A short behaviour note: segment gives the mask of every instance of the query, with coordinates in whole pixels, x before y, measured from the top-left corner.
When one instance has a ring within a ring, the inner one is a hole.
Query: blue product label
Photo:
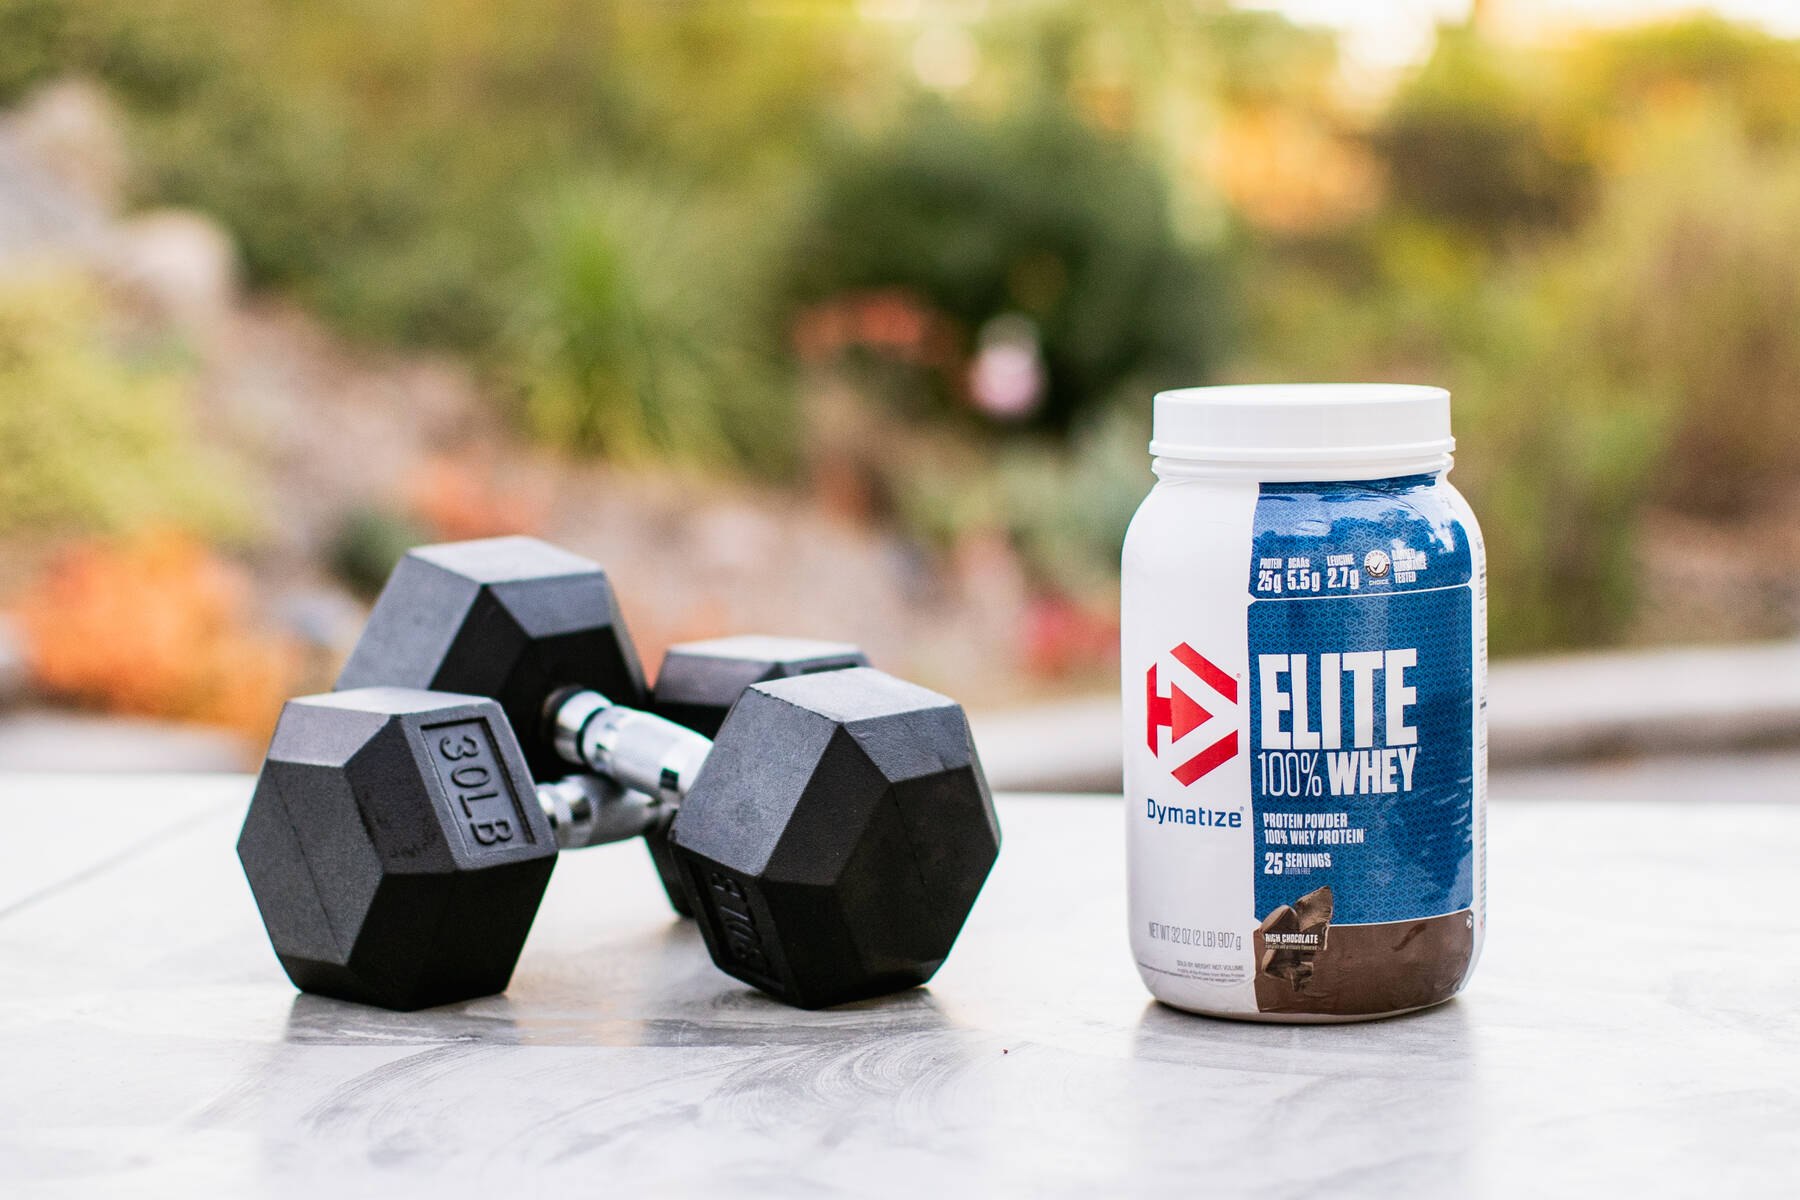
[[[1251,766],[1258,919],[1327,887],[1332,925],[1414,920],[1470,908],[1473,898],[1474,733],[1471,548],[1467,532],[1430,476],[1339,484],[1264,484],[1256,508],[1248,619]]]

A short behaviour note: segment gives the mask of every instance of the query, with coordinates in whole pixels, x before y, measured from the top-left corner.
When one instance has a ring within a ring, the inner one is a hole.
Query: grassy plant
[[[612,175],[564,192],[546,204],[536,220],[531,297],[514,327],[515,361],[529,427],[542,438],[572,449],[628,461],[658,458],[717,463],[741,462],[775,473],[789,467],[795,442],[791,398],[770,338],[773,318],[752,298],[768,294],[749,278],[766,260],[755,249],[767,236],[753,212],[708,201],[672,202],[668,192],[631,177]]]

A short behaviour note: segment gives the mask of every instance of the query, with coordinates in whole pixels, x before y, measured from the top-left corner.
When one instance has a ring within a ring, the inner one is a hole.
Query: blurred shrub
[[[1800,451],[1800,123],[1790,101],[1800,83],[1800,45],[1702,19],[1583,38],[1558,49],[1500,50],[1469,29],[1447,31],[1426,69],[1396,96],[1378,131],[1399,202],[1361,230],[1286,252],[1261,246],[1247,269],[1254,348],[1236,368],[1244,377],[1395,378],[1445,384],[1454,391],[1459,449],[1455,479],[1473,502],[1489,541],[1493,646],[1497,654],[1616,642],[1630,627],[1640,572],[1637,539],[1645,509],[1658,504],[1715,519],[1741,520],[1794,484]]]
[[[12,25],[21,36],[10,48],[0,36],[0,95],[50,73],[89,74],[106,82],[131,113],[141,199],[199,208],[223,220],[239,244],[250,283],[289,285],[362,336],[473,347],[494,336],[505,308],[510,219],[502,188],[516,182],[511,141],[468,137],[418,94],[430,77],[393,60],[420,56],[421,40],[397,12],[353,12],[335,4],[238,4],[227,22],[198,0],[152,0],[122,6],[106,0],[8,0],[30,11],[0,17],[0,34]]]
[[[1201,380],[1223,353],[1230,304],[1219,261],[1178,242],[1172,226],[1163,176],[1122,138],[1098,132],[1051,98],[1016,116],[988,122],[936,105],[911,114],[884,137],[842,145],[824,161],[822,183],[795,254],[792,292],[803,306],[851,292],[899,288],[960,325],[963,356],[971,354],[981,327],[1003,314],[1021,314],[1035,327],[1049,378],[1038,424],[1062,431],[1104,402],[1126,378],[1137,377],[1158,385]],[[960,409],[954,391],[938,396],[939,414]]]
[[[133,114],[144,199],[201,208],[223,220],[240,243],[250,282],[290,286],[358,336],[495,352],[519,297],[533,198],[608,161],[716,182],[797,172],[805,161],[797,150],[825,119],[845,65],[841,15],[828,4],[809,16],[778,17],[726,0],[647,6],[628,0],[522,0],[509,4],[395,0],[378,5],[240,0],[225,21],[207,0],[0,0],[0,102],[50,74],[81,73],[104,80]]]
[[[1595,645],[1618,640],[1627,627],[1637,593],[1637,537],[1651,474],[1664,439],[1662,423],[1640,396],[1585,364],[1565,299],[1503,290],[1480,302],[1491,323],[1479,353],[1460,358],[1440,380],[1452,388],[1458,448],[1454,481],[1473,504],[1488,546],[1491,649],[1500,654]]]
[[[743,463],[772,473],[790,469],[796,440],[792,401],[770,335],[775,323],[760,303],[769,293],[758,276],[773,259],[766,214],[717,201],[680,201],[646,181],[614,175],[558,195],[538,215],[528,300],[515,324],[513,366],[521,381],[527,425],[541,437],[563,447],[629,461],[656,458]]]
[[[120,529],[157,521],[171,521],[223,534],[243,534],[248,521],[235,503],[234,472],[202,448],[194,435],[189,407],[190,377],[163,347],[135,344],[113,325],[99,293],[76,278],[47,278],[0,287],[0,466],[0,533],[50,534],[67,531]]]
[[[1800,145],[1758,150],[1717,109],[1703,108],[1643,131],[1631,168],[1614,181],[1596,219],[1556,269],[1571,279],[1568,315],[1581,360],[1636,398],[1639,408],[1670,423],[1668,446],[1645,483],[1648,493],[1680,510],[1713,518],[1741,518],[1796,480],[1800,443]]]
[[[1013,534],[1023,553],[1044,578],[1070,594],[1096,599],[1113,591],[1126,531],[1135,512],[1153,482],[1147,449],[1149,434],[1142,403],[1088,420],[1074,432],[1066,449],[1004,455],[997,468],[1006,510],[1013,515]]]
[[[1456,481],[1470,496],[1489,540],[1493,645],[1497,653],[1599,644],[1619,639],[1630,625],[1638,578],[1637,535],[1645,508],[1658,503],[1709,518],[1743,519],[1793,485],[1800,452],[1800,204],[1800,148],[1754,148],[1730,112],[1699,103],[1639,123],[1618,172],[1598,188],[1591,218],[1570,234],[1499,262],[1417,224],[1390,224],[1373,245],[1373,283],[1355,294],[1320,286],[1316,272],[1265,272],[1260,370],[1271,375],[1394,377],[1446,384],[1454,391],[1459,448]]]
[[[1120,406],[1103,416],[1086,420],[1065,442],[1046,437],[1016,440],[990,452],[966,447],[959,453],[946,446],[909,458],[893,487],[902,522],[942,548],[974,534],[997,529],[1020,551],[1037,588],[1075,599],[1078,606],[1115,608],[1119,558],[1129,521],[1154,480],[1150,472],[1147,423],[1143,409]]]
[[[327,549],[327,564],[333,576],[362,598],[369,599],[378,594],[395,566],[408,550],[429,540],[429,536],[416,522],[384,508],[362,505],[346,515]]]
[[[1670,126],[1644,129],[1634,168],[1607,184],[1592,219],[1573,240],[1521,262],[1484,295],[1482,334],[1466,342],[1452,374],[1468,486],[1490,538],[1496,649],[1578,646],[1616,640],[1629,625],[1638,575],[1636,537],[1643,511],[1657,503],[1704,517],[1743,519],[1793,485],[1800,454],[1800,206],[1800,150],[1753,152],[1723,114],[1701,112]]]
[[[442,282],[461,274],[467,234],[453,247],[438,245],[441,267],[423,273],[407,259],[441,227],[444,185],[416,161],[359,137],[349,118],[324,97],[292,93],[234,76],[207,84],[170,111],[139,121],[143,192],[160,200],[204,209],[222,220],[238,238],[247,274],[252,283],[291,285],[367,337],[447,344],[494,329],[497,301]],[[451,296],[466,309],[445,326],[430,317]]]
[[[64,0],[4,0],[0,5],[0,104],[14,100],[33,84],[52,74],[56,69],[65,20]]]
[[[1800,109],[1792,100],[1800,91],[1800,42],[1708,14],[1698,13],[1676,20],[1653,22],[1585,37],[1572,44],[1558,66],[1569,75],[1569,94],[1564,103],[1569,115],[1601,129],[1595,149],[1603,155],[1611,150],[1604,130],[1632,124],[1667,108],[1705,102],[1755,145],[1800,138]]]
[[[1245,378],[1358,379],[1429,383],[1450,388],[1458,447],[1452,481],[1470,498],[1488,544],[1491,647],[1499,655],[1605,643],[1623,634],[1635,598],[1637,524],[1665,433],[1660,406],[1594,364],[1585,323],[1592,317],[1582,278],[1551,269],[1568,251],[1560,241],[1539,253],[1499,265],[1461,239],[1418,224],[1401,223],[1382,230],[1370,247],[1369,285],[1350,292],[1322,282],[1316,270],[1269,264],[1260,272],[1257,300],[1258,356],[1244,364]]]
[[[1799,449],[1800,45],[1706,18],[1512,47],[1484,41],[1479,22],[1445,31],[1430,61],[1373,116],[1343,105],[1330,40],[1272,15],[1122,1],[992,6],[970,27],[974,74],[956,104],[921,105],[899,80],[919,59],[906,22],[866,23],[848,2],[781,12],[718,0],[685,3],[243,0],[225,21],[203,0],[0,0],[0,101],[68,70],[101,77],[134,114],[143,198],[191,204],[223,216],[241,242],[253,282],[290,287],[362,337],[463,346],[516,397],[521,422],[551,444],[587,452],[791,469],[799,423],[781,338],[896,405],[862,442],[903,520],[935,541],[1003,531],[1028,559],[1036,588],[1090,602],[1110,588],[1118,537],[1144,486],[1143,400],[1154,387],[1206,378],[1396,378],[1448,383],[1457,393],[1460,483],[1471,493],[1491,540],[1496,651],[1584,644],[1619,637],[1630,615],[1638,515],[1647,502],[1737,521],[1792,482]],[[78,294],[52,289],[26,303],[0,297],[0,529],[111,527],[151,517],[222,527],[232,520],[212,466],[185,432],[179,368],[97,331]],[[438,537],[526,524],[503,483],[449,473],[404,498]],[[410,534],[391,514],[363,514],[343,530],[341,569],[373,582]],[[982,395],[980,381],[1043,399],[1030,420]],[[972,400],[1014,436],[973,437]],[[1106,413],[1126,396],[1138,420]]]
[[[1508,50],[1486,39],[1472,26],[1441,26],[1436,47],[1423,69],[1398,92],[1381,118],[1376,139],[1386,158],[1395,200],[1406,209],[1487,236],[1548,224],[1565,224],[1576,215],[1592,176],[1593,164],[1574,127],[1556,73],[1545,70],[1545,54]]]
[[[16,612],[26,643],[29,668],[38,686],[56,698],[104,710],[221,724],[258,736],[267,734],[301,667],[297,650],[285,640],[263,631],[254,618],[248,576],[186,535],[152,531],[121,541],[83,543],[67,549],[21,597]]]

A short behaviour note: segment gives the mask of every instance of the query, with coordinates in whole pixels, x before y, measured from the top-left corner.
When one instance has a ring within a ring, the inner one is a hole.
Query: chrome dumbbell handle
[[[629,791],[642,792],[671,807],[679,803],[693,783],[712,745],[709,739],[685,727],[649,713],[613,704],[606,696],[590,690],[568,690],[552,696],[548,706],[549,727],[555,750],[565,761],[599,773]]]
[[[660,798],[623,787],[602,775],[576,774],[555,782],[536,785],[537,800],[550,822],[559,849],[573,849],[628,840],[643,835],[672,819],[674,807]]]

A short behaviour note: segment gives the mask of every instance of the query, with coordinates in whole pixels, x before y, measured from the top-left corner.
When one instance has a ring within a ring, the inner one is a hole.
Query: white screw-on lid
[[[1454,449],[1447,390],[1419,385],[1359,383],[1355,384],[1300,384],[1197,387],[1160,392],[1155,396],[1151,455],[1194,462],[1223,464],[1406,463],[1444,458]]]

